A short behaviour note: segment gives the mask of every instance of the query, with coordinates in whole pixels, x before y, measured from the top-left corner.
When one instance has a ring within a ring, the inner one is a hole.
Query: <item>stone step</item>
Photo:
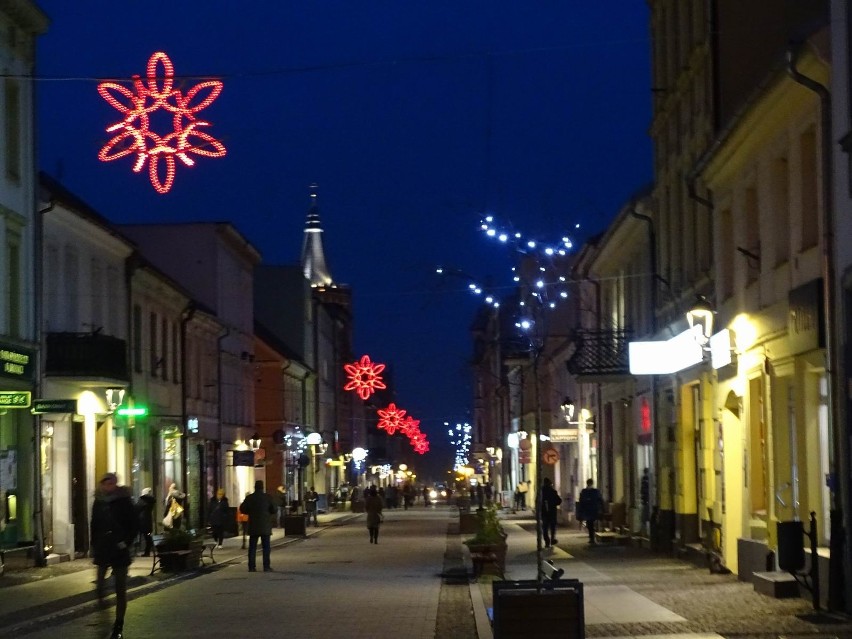
[[[752,576],[752,581],[756,592],[775,598],[792,598],[800,596],[799,585],[794,576],[787,572],[773,571],[768,571],[764,572],[754,572]]]

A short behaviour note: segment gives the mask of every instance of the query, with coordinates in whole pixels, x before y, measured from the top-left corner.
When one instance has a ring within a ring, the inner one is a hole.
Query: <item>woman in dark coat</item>
[[[117,485],[117,476],[113,473],[106,473],[101,480],[93,503],[90,529],[92,552],[97,571],[96,587],[99,600],[103,602],[105,595],[105,580],[107,569],[110,568],[115,581],[116,603],[116,616],[111,639],[121,639],[127,603],[126,591],[128,570],[131,560],[130,549],[137,535],[138,517],[128,488]]]
[[[210,502],[208,512],[208,524],[210,525],[213,538],[219,548],[223,546],[224,528],[229,509],[229,503],[224,489],[220,488]]]
[[[149,557],[153,549],[153,514],[156,501],[153,496],[151,487],[144,488],[136,504],[136,508],[138,521],[138,531],[144,542],[144,551],[142,556]]]
[[[382,518],[383,503],[381,497],[379,497],[376,487],[372,486],[368,491],[365,503],[366,521],[370,537],[370,543],[378,543],[379,528]]]

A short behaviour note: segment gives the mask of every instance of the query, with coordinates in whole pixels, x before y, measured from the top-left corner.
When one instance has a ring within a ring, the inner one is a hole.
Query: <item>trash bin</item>
[[[795,572],[803,570],[805,566],[804,533],[803,521],[787,521],[785,522],[777,522],[777,554],[779,567],[784,571]]]
[[[540,586],[536,580],[492,581],[493,609],[493,639],[526,639],[530,637],[544,638],[555,637],[571,639],[585,639],[583,584],[576,579],[545,581]]]

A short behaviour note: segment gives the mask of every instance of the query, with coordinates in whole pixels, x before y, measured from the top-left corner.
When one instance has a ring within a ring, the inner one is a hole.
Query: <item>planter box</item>
[[[481,553],[485,554],[492,553],[496,556],[497,569],[501,577],[505,572],[506,558],[508,545],[504,541],[503,543],[487,544],[466,544],[471,553]],[[488,569],[487,565],[482,568]]]
[[[585,639],[583,585],[576,579],[565,580],[544,582],[540,588],[535,580],[509,581],[495,581],[492,585],[494,618],[493,625],[493,639],[524,639],[531,637],[546,639],[550,638]]]

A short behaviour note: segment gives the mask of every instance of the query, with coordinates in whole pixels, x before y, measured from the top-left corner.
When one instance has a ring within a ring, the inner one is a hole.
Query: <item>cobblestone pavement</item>
[[[815,615],[809,599],[776,599],[756,593],[751,583],[739,581],[736,575],[711,574],[707,567],[699,567],[689,562],[653,553],[644,548],[625,546],[588,546],[586,534],[567,528],[558,532],[559,547],[573,558],[558,564],[566,568],[566,578],[571,576],[571,561],[583,562],[594,570],[583,574],[600,575],[582,580],[586,589],[601,586],[626,586],[640,595],[682,617],[685,621],[647,622],[614,624],[598,623],[586,625],[586,637],[622,637],[683,634],[714,633],[726,638],[761,639],[821,639],[825,638],[852,639],[852,619],[827,614]],[[483,598],[490,607],[490,578],[482,583]],[[524,530],[535,533],[534,521],[528,519],[517,521]]]

